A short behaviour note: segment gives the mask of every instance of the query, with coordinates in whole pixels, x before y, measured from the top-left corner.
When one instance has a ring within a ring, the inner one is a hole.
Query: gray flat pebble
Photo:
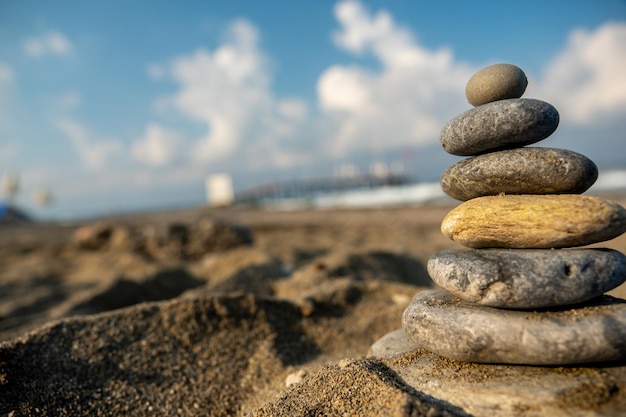
[[[528,83],[526,76],[520,68],[511,64],[495,64],[482,69],[473,75],[468,82],[466,86],[466,96],[469,102],[474,106],[480,105],[499,100],[521,97],[525,91]]]
[[[433,254],[428,263],[428,270],[434,282],[464,300],[491,307],[519,309],[544,308],[579,303],[586,301],[601,295],[626,281],[626,257],[621,252],[610,249],[563,249],[559,250],[531,249],[470,249],[466,250],[446,250]]]
[[[598,367],[588,366],[549,367],[496,364],[479,364],[454,361],[424,350],[412,350],[402,355],[382,360],[409,385],[426,394],[457,406],[474,416],[513,417],[621,417],[626,416],[626,401],[623,388],[626,384],[626,367],[623,363],[610,366],[601,363]]]
[[[446,124],[440,133],[440,142],[446,152],[456,155],[466,156],[479,154],[487,151],[524,146],[541,141],[551,135],[558,128],[559,118],[558,111],[551,105],[540,100],[519,98],[496,101],[473,108],[459,115]]]
[[[626,301],[607,296],[602,296],[575,308],[536,312],[505,310],[482,306],[464,301],[446,291],[429,290],[418,293],[403,314],[403,327],[409,338],[417,345],[448,358],[467,362],[539,365],[563,365],[626,360]]]
[[[536,147],[525,147],[489,153],[465,159],[449,167],[443,174],[440,181],[443,191],[453,198],[464,201],[481,196],[496,195],[501,193],[510,194],[581,194],[594,184],[598,175],[597,166],[588,158],[578,153],[563,149]]]

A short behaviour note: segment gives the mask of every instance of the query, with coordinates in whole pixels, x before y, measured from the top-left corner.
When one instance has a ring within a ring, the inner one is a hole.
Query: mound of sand
[[[362,357],[375,337],[381,336],[392,323],[396,324],[403,307],[391,301],[393,294],[408,295],[415,289],[399,286],[390,291],[377,285],[357,283],[349,292],[358,293],[359,297],[336,297],[334,302],[306,315],[292,302],[258,298],[250,294],[215,296],[188,294],[171,301],[146,303],[106,313],[65,319],[45,326],[28,335],[0,346],[0,390],[3,400],[0,412],[14,415],[143,415],[155,410],[164,415],[242,415],[259,407],[284,390],[287,376],[298,370],[311,375],[324,366],[346,357]],[[360,386],[363,403],[373,403],[370,390],[384,393],[398,387],[382,385],[376,370],[355,369],[363,381]],[[417,407],[424,399],[404,387],[405,392],[396,393],[402,402]],[[371,411],[381,407],[377,415],[393,415],[399,409],[383,404],[369,405]],[[348,390],[355,388],[345,374],[333,377]],[[373,308],[380,313],[376,318],[364,313]],[[428,407],[437,408],[439,403],[430,401]],[[344,411],[349,412],[351,405],[346,403]]]

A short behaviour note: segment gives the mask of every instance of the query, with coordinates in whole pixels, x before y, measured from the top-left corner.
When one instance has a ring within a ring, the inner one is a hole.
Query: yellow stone
[[[444,218],[440,229],[445,235],[455,241],[472,248],[498,247],[503,248],[557,248],[581,246],[613,239],[626,231],[626,210],[617,203],[601,198],[579,195],[501,195],[476,198],[465,202],[454,209]]]

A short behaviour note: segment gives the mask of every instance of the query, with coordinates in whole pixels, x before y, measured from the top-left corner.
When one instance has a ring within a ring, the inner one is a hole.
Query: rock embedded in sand
[[[626,326],[626,301],[606,296],[599,297],[583,306],[540,312],[505,310],[482,306],[464,301],[445,291],[428,290],[417,294],[403,314],[403,327],[411,341],[435,353],[455,360],[484,363],[499,363],[537,365],[563,365],[626,360],[626,345],[624,341],[624,330]]]
[[[389,358],[421,348],[409,339],[404,329],[399,329],[385,335],[374,343],[370,348],[368,355],[380,358]]]
[[[474,155],[489,151],[523,146],[538,142],[550,136],[558,127],[559,119],[558,111],[551,104],[535,99],[523,99],[519,98],[496,101],[469,110],[459,115],[446,124],[440,133],[440,142],[446,152],[456,155],[465,156]]]
[[[446,169],[441,178],[441,186],[444,192],[453,198],[464,201],[483,196],[504,194],[579,194],[584,192],[596,181],[598,174],[597,166],[589,159],[583,155],[563,149],[536,147],[527,147],[489,153],[462,160]]]
[[[476,416],[521,417],[623,416],[626,406],[622,388],[626,382],[626,366],[599,364],[596,368],[589,365],[565,367],[463,363],[445,358],[425,350],[412,348],[406,352],[397,351],[391,358],[381,360],[397,373],[405,383],[426,394],[449,402]]]
[[[438,252],[431,257],[428,263],[428,270],[435,283],[462,299],[482,305],[501,308],[518,309],[543,308],[580,303],[601,295],[626,281],[626,257],[621,252],[610,249],[515,250],[503,249],[477,249],[473,250],[447,250]]]
[[[466,86],[466,96],[470,104],[477,106],[499,100],[517,98],[521,97],[525,92],[528,82],[525,74],[519,67],[509,64],[495,64],[482,69],[473,75],[468,82]]]
[[[301,369],[299,370],[294,372],[290,374],[286,377],[285,383],[286,387],[289,387],[293,385],[301,383],[307,375],[307,371]]]
[[[604,241],[617,237],[626,231],[626,210],[618,204],[601,198],[578,195],[506,195],[480,197],[465,202],[454,209],[444,218],[441,227],[443,234],[467,247],[478,248],[494,247],[507,248],[557,248],[581,246]]]

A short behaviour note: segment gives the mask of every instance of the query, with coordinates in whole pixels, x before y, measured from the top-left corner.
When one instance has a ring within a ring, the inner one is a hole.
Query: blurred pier
[[[249,206],[264,205],[279,201],[291,200],[296,201],[311,201],[322,195],[336,194],[351,191],[377,189],[381,187],[390,187],[406,185],[415,182],[407,176],[390,174],[386,175],[362,174],[362,175],[304,179],[273,183],[260,186],[234,194],[233,204]]]

